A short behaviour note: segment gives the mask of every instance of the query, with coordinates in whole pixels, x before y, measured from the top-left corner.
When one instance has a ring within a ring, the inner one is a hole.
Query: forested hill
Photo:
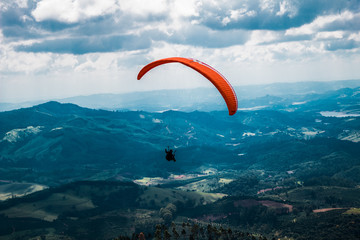
[[[222,238],[261,239],[277,237],[281,239],[355,239],[359,235],[360,135],[360,88],[345,88],[324,93],[287,96],[265,96],[244,102],[247,108],[240,108],[234,116],[229,116],[227,111],[194,112],[172,111],[159,112],[94,110],[73,105],[50,102],[32,107],[0,113],[0,198],[9,200],[0,203],[0,235],[28,239],[32,237],[55,239],[117,239],[125,239],[145,231],[147,237],[171,236],[175,238],[181,233],[184,239],[197,236],[201,239],[218,239]],[[166,162],[164,149],[168,146],[176,150],[176,162]]]
[[[360,110],[358,103],[360,99],[360,88],[347,88],[322,94],[295,96],[291,102],[289,96],[283,98],[267,96],[253,101],[264,104],[252,108],[240,109],[235,116],[228,116],[227,111],[199,112],[166,111],[161,113],[137,111],[127,111],[121,112],[89,109],[70,104],[61,104],[57,102],[50,102],[32,107],[0,113],[0,157],[2,178],[13,180],[34,181],[40,183],[56,184],[60,181],[70,181],[78,179],[107,179],[119,175],[131,179],[143,176],[166,176],[170,173],[179,173],[197,170],[203,166],[213,165],[218,169],[259,169],[285,171],[301,167],[297,173],[312,174],[312,170],[301,170],[304,165],[313,162],[320,171],[323,167],[331,169],[331,174],[340,169],[336,164],[341,164],[342,175],[346,176],[350,166],[359,163]],[[177,150],[177,161],[174,165],[164,161],[164,150],[168,145]],[[357,168],[353,168],[351,176],[358,172]]]

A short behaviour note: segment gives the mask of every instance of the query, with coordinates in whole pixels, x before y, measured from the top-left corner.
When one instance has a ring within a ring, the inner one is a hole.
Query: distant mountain
[[[257,100],[265,107],[239,111],[235,116],[228,116],[228,111],[198,112],[167,111],[159,113],[139,111],[108,111],[83,108],[73,104],[61,104],[57,102],[50,102],[33,107],[0,113],[0,158],[2,178],[9,180],[18,180],[52,185],[75,180],[92,179],[110,179],[118,176],[134,179],[144,176],[167,176],[171,173],[179,173],[195,171],[206,166],[213,166],[217,169],[263,169],[274,171],[284,171],[302,166],[303,163],[315,161],[330,171],[326,163],[318,160],[340,152],[344,171],[350,170],[350,162],[359,162],[360,126],[360,111],[358,103],[360,99],[360,88],[355,88],[310,95],[294,96],[299,102],[290,102],[291,97],[274,97],[266,96]],[[164,150],[168,145],[177,150],[176,157],[179,161],[169,163],[164,160]],[[308,176],[312,172],[301,168],[297,173]],[[346,175],[337,172],[332,174]]]
[[[214,88],[200,88],[196,89],[163,90],[144,92],[137,92],[121,94],[98,94],[86,96],[78,96],[62,99],[53,99],[62,103],[72,103],[84,107],[95,109],[130,111],[137,111],[141,110],[151,112],[171,110],[176,110],[189,112],[197,110],[200,111],[213,111],[226,110],[226,106],[219,92]],[[282,83],[276,83],[264,85],[256,85],[238,86],[234,87],[238,97],[240,108],[248,108],[265,105],[271,103],[271,98],[278,98],[291,100],[291,98],[312,94],[322,94],[329,91],[335,91],[344,88],[355,88],[360,86],[360,80],[346,80],[344,81],[314,82]],[[48,101],[35,101],[37,102],[13,103],[0,103],[0,111],[7,111],[37,105]]]
[[[124,94],[102,94],[76,97],[58,100],[63,103],[73,103],[85,107],[98,109],[117,110],[140,110],[153,112],[155,111],[174,110],[191,112],[196,110],[201,111],[221,111],[226,110],[226,106],[219,92],[214,88],[199,88],[197,89],[165,90],[146,92],[139,92]],[[257,104],[269,104],[269,96],[285,98],[291,96],[297,95],[322,94],[329,91],[333,91],[345,88],[354,88],[360,86],[360,80],[349,80],[348,81],[316,82],[282,83],[277,83],[265,85],[258,85],[238,86],[234,87],[239,100],[239,108],[246,108],[253,107],[254,100]]]
[[[96,110],[72,104],[52,101],[31,107],[0,113],[0,198],[9,200],[0,202],[0,238],[11,239],[121,239],[138,238],[137,234],[144,231],[147,239],[166,237],[190,239],[270,239],[274,237],[284,239],[357,239],[360,227],[360,106],[360,88],[356,87],[309,93],[307,88],[295,94],[265,95],[241,100],[239,111],[231,117],[225,109],[217,111],[186,111],[172,110],[159,112],[114,110]],[[166,162],[164,149],[168,146],[176,150],[176,162]]]
[[[320,94],[331,91],[334,91],[345,88],[355,88],[360,86],[360,80],[344,80],[342,81],[332,81],[318,82],[314,81],[308,82],[282,83],[275,83],[263,85],[252,85],[241,87],[235,87],[236,91],[240,96],[244,96],[245,99],[255,98],[262,97],[268,95],[276,96],[297,95]]]

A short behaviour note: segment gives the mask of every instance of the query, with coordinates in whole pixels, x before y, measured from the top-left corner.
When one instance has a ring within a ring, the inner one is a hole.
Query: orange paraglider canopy
[[[156,67],[160,65],[168,63],[177,62],[185,65],[195,70],[201,74],[211,82],[218,90],[221,94],[225,101],[230,115],[234,115],[237,111],[238,103],[236,95],[234,90],[230,84],[223,75],[222,75],[216,70],[207,64],[197,60],[190,58],[174,57],[170,57],[172,58],[167,58],[154,61],[148,64],[142,68],[138,74],[137,79],[140,80],[147,72]]]

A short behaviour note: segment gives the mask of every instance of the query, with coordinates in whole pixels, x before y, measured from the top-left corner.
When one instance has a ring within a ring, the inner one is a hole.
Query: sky
[[[0,102],[16,102],[46,99],[52,99],[101,93],[119,93],[165,89],[208,87],[213,86],[199,74],[180,64],[172,63],[153,69],[140,82],[135,79],[141,67],[152,61],[168,57],[191,57],[209,64],[223,74],[233,86],[286,82],[360,79],[360,0],[100,0],[1,0],[0,5]]]

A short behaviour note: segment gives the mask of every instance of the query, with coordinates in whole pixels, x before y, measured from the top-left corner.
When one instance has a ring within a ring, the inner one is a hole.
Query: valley
[[[0,112],[0,239],[137,239],[141,231],[150,239],[356,239],[360,234],[360,150],[359,146],[360,112],[360,92],[358,88],[342,88],[325,92],[275,96],[262,96],[246,100],[236,115],[229,117],[225,111],[163,111],[159,112],[135,111],[113,111],[86,108],[54,101],[16,110]],[[176,150],[176,162],[166,162],[164,149],[168,146]]]

